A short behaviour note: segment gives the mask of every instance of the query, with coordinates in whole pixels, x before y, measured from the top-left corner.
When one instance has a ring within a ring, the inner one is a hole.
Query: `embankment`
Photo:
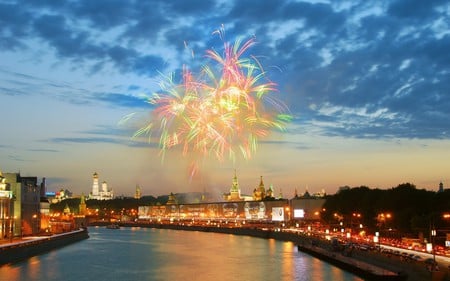
[[[10,243],[0,245],[0,266],[5,264],[17,262],[52,250],[58,248],[89,238],[87,228],[82,229],[70,232],[43,237],[37,237],[28,239],[24,239]]]

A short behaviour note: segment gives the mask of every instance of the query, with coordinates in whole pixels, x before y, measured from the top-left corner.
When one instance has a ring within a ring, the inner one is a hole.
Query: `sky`
[[[67,189],[77,194],[88,194],[92,188],[92,176],[95,171],[117,195],[132,196],[138,184],[144,195],[163,195],[172,192],[206,191],[218,194],[229,191],[235,171],[243,194],[250,194],[262,177],[266,186],[273,185],[275,192],[291,198],[295,190],[333,194],[342,186],[364,186],[386,189],[408,182],[430,190],[437,190],[440,182],[450,188],[450,5],[448,1],[431,0],[367,1],[332,1],[224,0],[126,1],[112,0],[28,1],[0,0],[0,103],[1,109],[0,170],[4,172],[20,172],[22,176],[46,177],[48,191]],[[275,130],[259,140],[257,149],[251,158],[222,159],[204,157],[197,173],[191,177],[189,170],[190,160],[177,148],[167,150],[163,160],[157,139],[132,136],[137,129],[150,120],[155,106],[147,102],[149,97],[161,91],[162,78],[171,75],[180,83],[183,67],[199,74],[203,66],[213,63],[205,55],[208,49],[222,53],[224,42],[235,43],[238,38],[255,40],[256,44],[246,52],[245,56],[258,58],[266,77],[276,84],[274,95],[288,106],[292,119],[284,132]],[[128,114],[136,114],[131,121],[121,122]]]

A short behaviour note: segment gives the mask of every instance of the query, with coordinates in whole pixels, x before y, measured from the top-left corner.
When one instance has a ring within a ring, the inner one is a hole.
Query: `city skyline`
[[[46,177],[49,190],[70,189],[75,195],[91,190],[94,171],[111,187],[116,195],[133,195],[136,185],[142,186],[142,194],[155,195],[196,191],[225,192],[229,190],[236,169],[242,191],[247,193],[259,184],[262,175],[266,186],[273,184],[275,191],[291,196],[295,190],[334,193],[342,186],[364,186],[386,189],[407,182],[435,191],[442,180],[445,187],[450,186],[450,97],[447,92],[450,84],[449,27],[450,5],[444,1],[382,1],[375,3],[352,1],[337,3],[330,1],[219,1],[196,1],[147,2],[87,1],[25,3],[14,1],[0,2],[0,46],[0,91],[2,110],[2,137],[0,141],[0,171],[19,172],[24,176]],[[261,140],[253,158],[219,161],[209,156],[200,162],[199,172],[190,179],[189,170],[190,160],[177,149],[168,150],[162,163],[157,139],[131,138],[135,131],[147,121],[153,108],[144,100],[160,90],[161,76],[173,74],[179,84],[182,69],[186,66],[195,73],[204,65],[206,51],[211,49],[222,52],[223,41],[232,43],[238,39],[255,38],[256,44],[245,55],[256,57],[271,81],[277,84],[276,96],[288,106],[293,119],[285,132],[274,132]],[[139,113],[132,122],[120,123],[130,113]],[[215,31],[222,28],[224,32],[219,36]]]

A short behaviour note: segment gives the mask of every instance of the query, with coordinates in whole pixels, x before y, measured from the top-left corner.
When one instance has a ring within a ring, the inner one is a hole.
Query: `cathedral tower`
[[[97,199],[97,198],[99,195],[99,181],[98,174],[95,172],[93,175],[93,179],[92,194],[93,198]]]

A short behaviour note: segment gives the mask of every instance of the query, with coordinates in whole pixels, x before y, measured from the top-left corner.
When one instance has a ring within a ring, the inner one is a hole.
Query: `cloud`
[[[37,152],[59,152],[59,150],[51,149],[29,149],[26,151]]]
[[[157,140],[151,139],[147,136],[132,137],[136,129],[129,126],[125,126],[119,125],[115,126],[105,125],[98,125],[93,129],[75,132],[77,136],[75,137],[56,137],[43,140],[41,141],[46,143],[61,144],[111,144],[135,148],[159,148],[159,144]],[[83,137],[79,137],[78,135],[83,135]]]
[[[74,70],[84,71],[92,75],[115,73],[129,77],[158,78],[159,74],[180,70],[184,65],[193,69],[202,65],[205,50],[211,48],[220,51],[222,40],[211,32],[225,25],[224,40],[232,41],[238,37],[256,36],[258,43],[248,54],[255,55],[266,69],[268,78],[279,85],[280,95],[289,105],[294,115],[310,118],[295,121],[320,126],[316,131],[324,134],[363,138],[399,137],[404,138],[449,138],[450,131],[450,97],[447,93],[450,80],[450,34],[448,26],[449,9],[447,1],[435,0],[431,2],[398,0],[386,3],[359,1],[321,3],[305,1],[176,1],[131,2],[98,0],[61,2],[47,1],[30,2],[12,1],[0,4],[0,47],[9,52],[29,52],[51,54],[57,58],[53,65],[69,65]],[[133,91],[147,88],[135,80],[116,90],[95,90],[82,86],[75,86],[53,80],[41,81],[25,73],[16,72],[9,79],[1,78],[0,94],[19,95],[30,93],[29,88],[33,87],[42,92],[57,92],[68,102],[83,104],[98,101],[108,104],[132,109],[147,106]],[[73,94],[63,97],[68,92]]]
[[[96,100],[117,106],[121,106],[125,107],[134,108],[139,107],[146,108],[150,105],[146,102],[147,97],[137,97],[129,95],[118,93],[99,93],[92,96],[92,98]]]
[[[140,139],[129,138],[127,139],[116,137],[102,137],[95,136],[91,137],[62,137],[52,138],[46,141],[57,144],[75,143],[80,144],[114,144],[138,148],[143,147],[147,148],[151,148],[158,147],[157,144],[145,142]]]

